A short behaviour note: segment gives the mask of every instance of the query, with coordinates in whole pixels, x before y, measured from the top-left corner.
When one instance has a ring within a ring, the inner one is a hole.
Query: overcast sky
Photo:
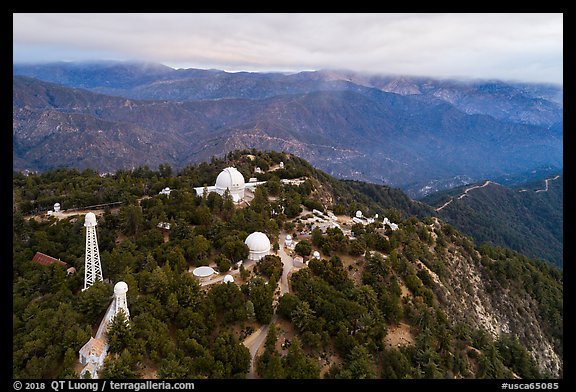
[[[287,72],[324,69],[345,69],[375,73],[467,78],[493,78],[506,80],[563,83],[563,14],[325,14],[279,14],[13,14],[13,62],[75,61],[82,60],[140,60],[158,62],[177,68],[213,68],[231,71],[278,71]]]

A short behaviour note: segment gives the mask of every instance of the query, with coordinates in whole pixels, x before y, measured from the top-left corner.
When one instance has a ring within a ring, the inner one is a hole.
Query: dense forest
[[[562,358],[563,278],[558,268],[504,248],[479,245],[450,226],[408,202],[401,192],[390,191],[376,200],[371,186],[335,180],[297,157],[283,153],[250,151],[231,152],[226,158],[184,168],[176,173],[166,164],[155,170],[143,167],[102,175],[90,170],[60,169],[40,174],[13,173],[13,377],[18,378],[79,378],[78,350],[94,333],[111,300],[113,283],[123,280],[128,284],[129,325],[117,317],[108,331],[109,352],[101,373],[102,378],[245,378],[250,371],[251,355],[243,340],[262,326],[269,325],[265,343],[254,362],[257,377],[277,379],[324,378],[344,379],[377,378],[519,378],[562,377],[562,370],[543,360],[537,344],[550,342],[552,356]],[[66,210],[110,203],[98,217],[98,239],[105,281],[81,292],[84,273],[84,215],[71,215],[63,219],[44,214],[57,202]],[[188,271],[192,267],[210,265],[223,274],[249,255],[244,239],[253,231],[265,232],[275,249],[251,268],[242,268],[234,283],[203,285]],[[233,165],[245,176],[268,181],[257,188],[249,206],[235,206],[229,194],[196,196],[193,186],[212,185],[220,170]],[[350,237],[338,228],[314,229],[304,220],[315,209],[350,216],[360,209],[367,217],[377,213],[400,224],[395,232],[379,223],[352,225]],[[308,264],[289,275],[291,292],[281,295],[277,287],[283,269],[278,253],[280,234],[291,233],[296,238],[306,230],[311,233],[294,249]],[[499,315],[493,317],[507,327],[495,334],[488,330],[466,300],[486,296],[500,308],[514,307],[505,320]],[[30,261],[40,251],[74,266],[78,273],[68,276],[60,265],[41,266]],[[480,283],[456,278],[463,269],[476,271]],[[283,184],[280,179],[304,178],[300,186]],[[401,344],[392,339],[403,329],[407,341]],[[158,194],[165,186],[173,189],[169,196]],[[170,222],[170,231],[158,227],[159,222]],[[311,257],[313,250],[321,252],[321,259]],[[256,166],[264,171],[253,175]]]

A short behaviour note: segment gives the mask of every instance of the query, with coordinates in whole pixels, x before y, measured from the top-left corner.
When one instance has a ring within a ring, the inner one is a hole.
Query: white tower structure
[[[85,215],[86,239],[85,264],[85,281],[83,291],[88,288],[98,280],[103,281],[102,271],[99,252],[96,231],[96,227],[97,223],[95,213],[90,212]]]
[[[114,286],[114,295],[115,299],[114,304],[115,309],[114,310],[114,315],[117,315],[120,310],[123,310],[125,315],[128,320],[129,316],[129,312],[127,304],[126,295],[127,290],[128,292],[128,286],[125,282],[121,281]]]

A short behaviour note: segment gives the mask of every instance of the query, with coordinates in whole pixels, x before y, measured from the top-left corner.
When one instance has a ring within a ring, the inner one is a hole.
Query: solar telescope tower
[[[95,213],[90,212],[85,215],[86,239],[85,264],[85,278],[83,291],[89,288],[97,281],[103,281],[102,271],[99,252],[97,238],[96,229],[97,223]]]

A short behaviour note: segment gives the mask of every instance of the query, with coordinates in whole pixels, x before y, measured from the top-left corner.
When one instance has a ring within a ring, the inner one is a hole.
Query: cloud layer
[[[323,14],[13,14],[13,54],[15,62],[59,61],[108,59],[153,61],[176,67],[216,68],[233,71],[294,71],[333,68],[378,73],[388,73],[442,77],[466,77],[562,83],[563,69],[563,14]]]

